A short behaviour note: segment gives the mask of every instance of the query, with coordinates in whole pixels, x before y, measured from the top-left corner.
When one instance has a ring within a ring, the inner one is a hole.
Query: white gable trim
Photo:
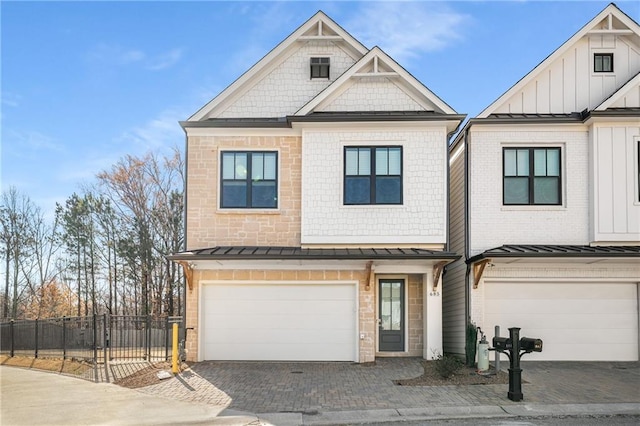
[[[429,108],[434,105],[444,114],[457,114],[454,110],[402,67],[382,50],[376,46],[331,84],[294,114],[295,116],[307,115],[324,102],[337,96],[348,88],[350,79],[362,77],[374,77],[397,78],[399,85],[405,83],[410,90],[405,92],[419,104]],[[363,71],[371,66],[371,71]]]
[[[619,100],[631,92],[632,89],[638,90],[638,86],[640,85],[640,73],[638,73],[613,94],[602,103],[593,110],[598,111],[603,111],[610,107]]]
[[[317,13],[268,53],[247,71],[209,102],[189,118],[188,121],[199,121],[205,119],[215,108],[234,95],[251,85],[252,81],[266,69],[275,66],[274,62],[284,61],[283,55],[293,47],[296,42],[305,42],[311,40],[320,40],[343,41],[349,46],[356,56],[364,55],[369,50],[321,11]]]
[[[589,33],[610,34],[634,34],[640,38],[640,27],[637,23],[618,8],[615,4],[611,3],[595,17],[569,39],[502,95],[479,114],[476,118],[486,118],[496,110],[501,105],[542,73],[549,65],[566,52],[577,42],[583,37]],[[613,16],[627,27],[627,29],[613,29],[612,24]],[[608,20],[609,29],[596,29],[595,27],[605,19]]]

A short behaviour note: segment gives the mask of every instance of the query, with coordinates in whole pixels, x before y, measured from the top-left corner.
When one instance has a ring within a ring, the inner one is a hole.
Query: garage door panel
[[[238,312],[250,312],[253,314],[277,314],[286,313],[295,315],[319,313],[325,315],[328,310],[332,311],[337,315],[345,314],[353,310],[353,305],[352,301],[335,300],[315,300],[311,303],[299,299],[295,300],[239,300],[227,299],[228,303],[224,303],[216,304],[215,312],[221,314],[228,315],[232,315]],[[203,313],[206,315],[213,309],[209,309]]]
[[[523,282],[514,282],[512,283],[490,283],[485,290],[485,298],[490,299],[522,299],[526,300],[530,297],[530,293],[521,291],[524,287],[539,286],[545,286],[546,290],[536,293],[536,298],[543,300],[563,300],[582,299],[601,300],[605,299],[622,300],[635,297],[635,286],[627,283],[601,283],[597,284],[589,283],[559,283],[547,282],[543,283]]]
[[[261,329],[258,334],[253,330],[240,329],[238,330],[223,330],[208,339],[208,343],[217,345],[238,344],[249,343],[253,344],[278,345],[287,345],[295,343],[297,345],[321,344],[324,345],[342,345],[352,343],[355,337],[351,330],[346,329],[338,330],[332,330],[331,333],[313,334],[301,329],[274,330]]]
[[[201,321],[202,358],[213,360],[250,360],[355,361],[357,350],[357,316],[356,287],[354,283],[329,284],[315,283],[242,284],[231,283],[227,284],[202,285]]]
[[[353,330],[353,325],[344,322],[344,317],[334,316],[329,317],[319,314],[310,314],[302,317],[293,315],[280,314],[276,315],[254,314],[250,316],[236,313],[232,315],[226,315],[214,314],[205,316],[205,324],[218,324],[217,329],[224,329],[235,330],[244,329],[255,330],[279,328],[284,329],[327,330],[347,328]]]
[[[636,309],[637,302],[630,299],[575,299],[568,303],[567,300],[554,300],[534,299],[520,300],[516,302],[510,299],[501,299],[488,300],[486,303],[486,313],[491,314],[498,312],[516,313],[523,312],[537,312],[541,314],[564,312],[571,314],[606,314],[614,312],[625,314],[634,313]]]
[[[633,283],[561,283],[509,282],[489,283],[485,286],[484,325],[489,329],[499,324],[503,336],[508,335],[508,327],[521,327],[520,336],[540,338],[544,341],[542,353],[531,356],[527,354],[526,359],[553,360],[638,360],[638,316],[637,285]]]
[[[235,360],[260,361],[269,360],[280,360],[281,353],[297,353],[298,359],[302,361],[309,360],[333,360],[337,357],[341,360],[351,360],[352,356],[349,350],[342,350],[342,352],[336,352],[335,348],[331,348],[326,345],[320,344],[308,344],[303,346],[292,344],[286,345],[270,346],[259,344],[245,343],[243,344],[233,344],[225,345],[224,349],[220,350],[217,346],[205,347],[204,350],[211,352],[219,352],[222,359]]]
[[[281,300],[281,290],[289,293],[286,299],[295,300],[321,300],[327,297],[326,287],[332,287],[330,295],[330,300],[349,300],[353,299],[353,286],[305,284],[299,286],[295,286],[284,284],[273,284],[247,285],[239,283],[227,286],[207,286],[207,295],[216,300]]]

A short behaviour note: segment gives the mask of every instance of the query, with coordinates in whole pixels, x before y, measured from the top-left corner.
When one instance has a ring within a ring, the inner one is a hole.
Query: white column
[[[431,359],[443,354],[442,327],[442,280],[441,278],[435,293],[433,290],[433,272],[423,274],[423,334],[423,358],[427,359]]]

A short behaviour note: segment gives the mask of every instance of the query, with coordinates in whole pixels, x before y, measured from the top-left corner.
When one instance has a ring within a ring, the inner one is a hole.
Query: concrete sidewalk
[[[420,374],[420,362],[416,359],[381,360],[370,367],[347,363],[235,363],[213,362],[201,363],[173,378],[136,391],[109,384],[98,384],[55,374],[0,366],[1,399],[0,424],[5,425],[157,425],[168,424],[257,425],[329,425],[464,418],[507,418],[568,415],[640,415],[640,363],[533,363],[525,366],[524,401],[515,403],[506,399],[507,385],[415,387],[393,385],[393,380]]]

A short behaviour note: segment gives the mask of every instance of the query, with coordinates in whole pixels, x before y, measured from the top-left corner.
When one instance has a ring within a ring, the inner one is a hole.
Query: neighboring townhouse
[[[318,12],[203,108],[181,124],[186,134],[186,251],[169,257],[183,266],[187,277],[186,316],[188,358],[192,360],[318,360],[372,362],[376,356],[422,356],[428,359],[442,353],[441,274],[446,264],[460,257],[447,250],[448,140],[464,119],[378,47],[369,50],[323,13]]]
[[[450,149],[450,202],[451,250],[465,256],[447,268],[444,280],[443,320],[445,352],[464,354],[465,328],[470,319],[492,339],[497,324],[503,337],[509,335],[508,327],[521,327],[520,335],[543,339],[543,351],[525,357],[532,360],[638,360],[638,301],[640,278],[640,33],[639,25],[612,3],[475,118],[471,119],[456,137]]]

